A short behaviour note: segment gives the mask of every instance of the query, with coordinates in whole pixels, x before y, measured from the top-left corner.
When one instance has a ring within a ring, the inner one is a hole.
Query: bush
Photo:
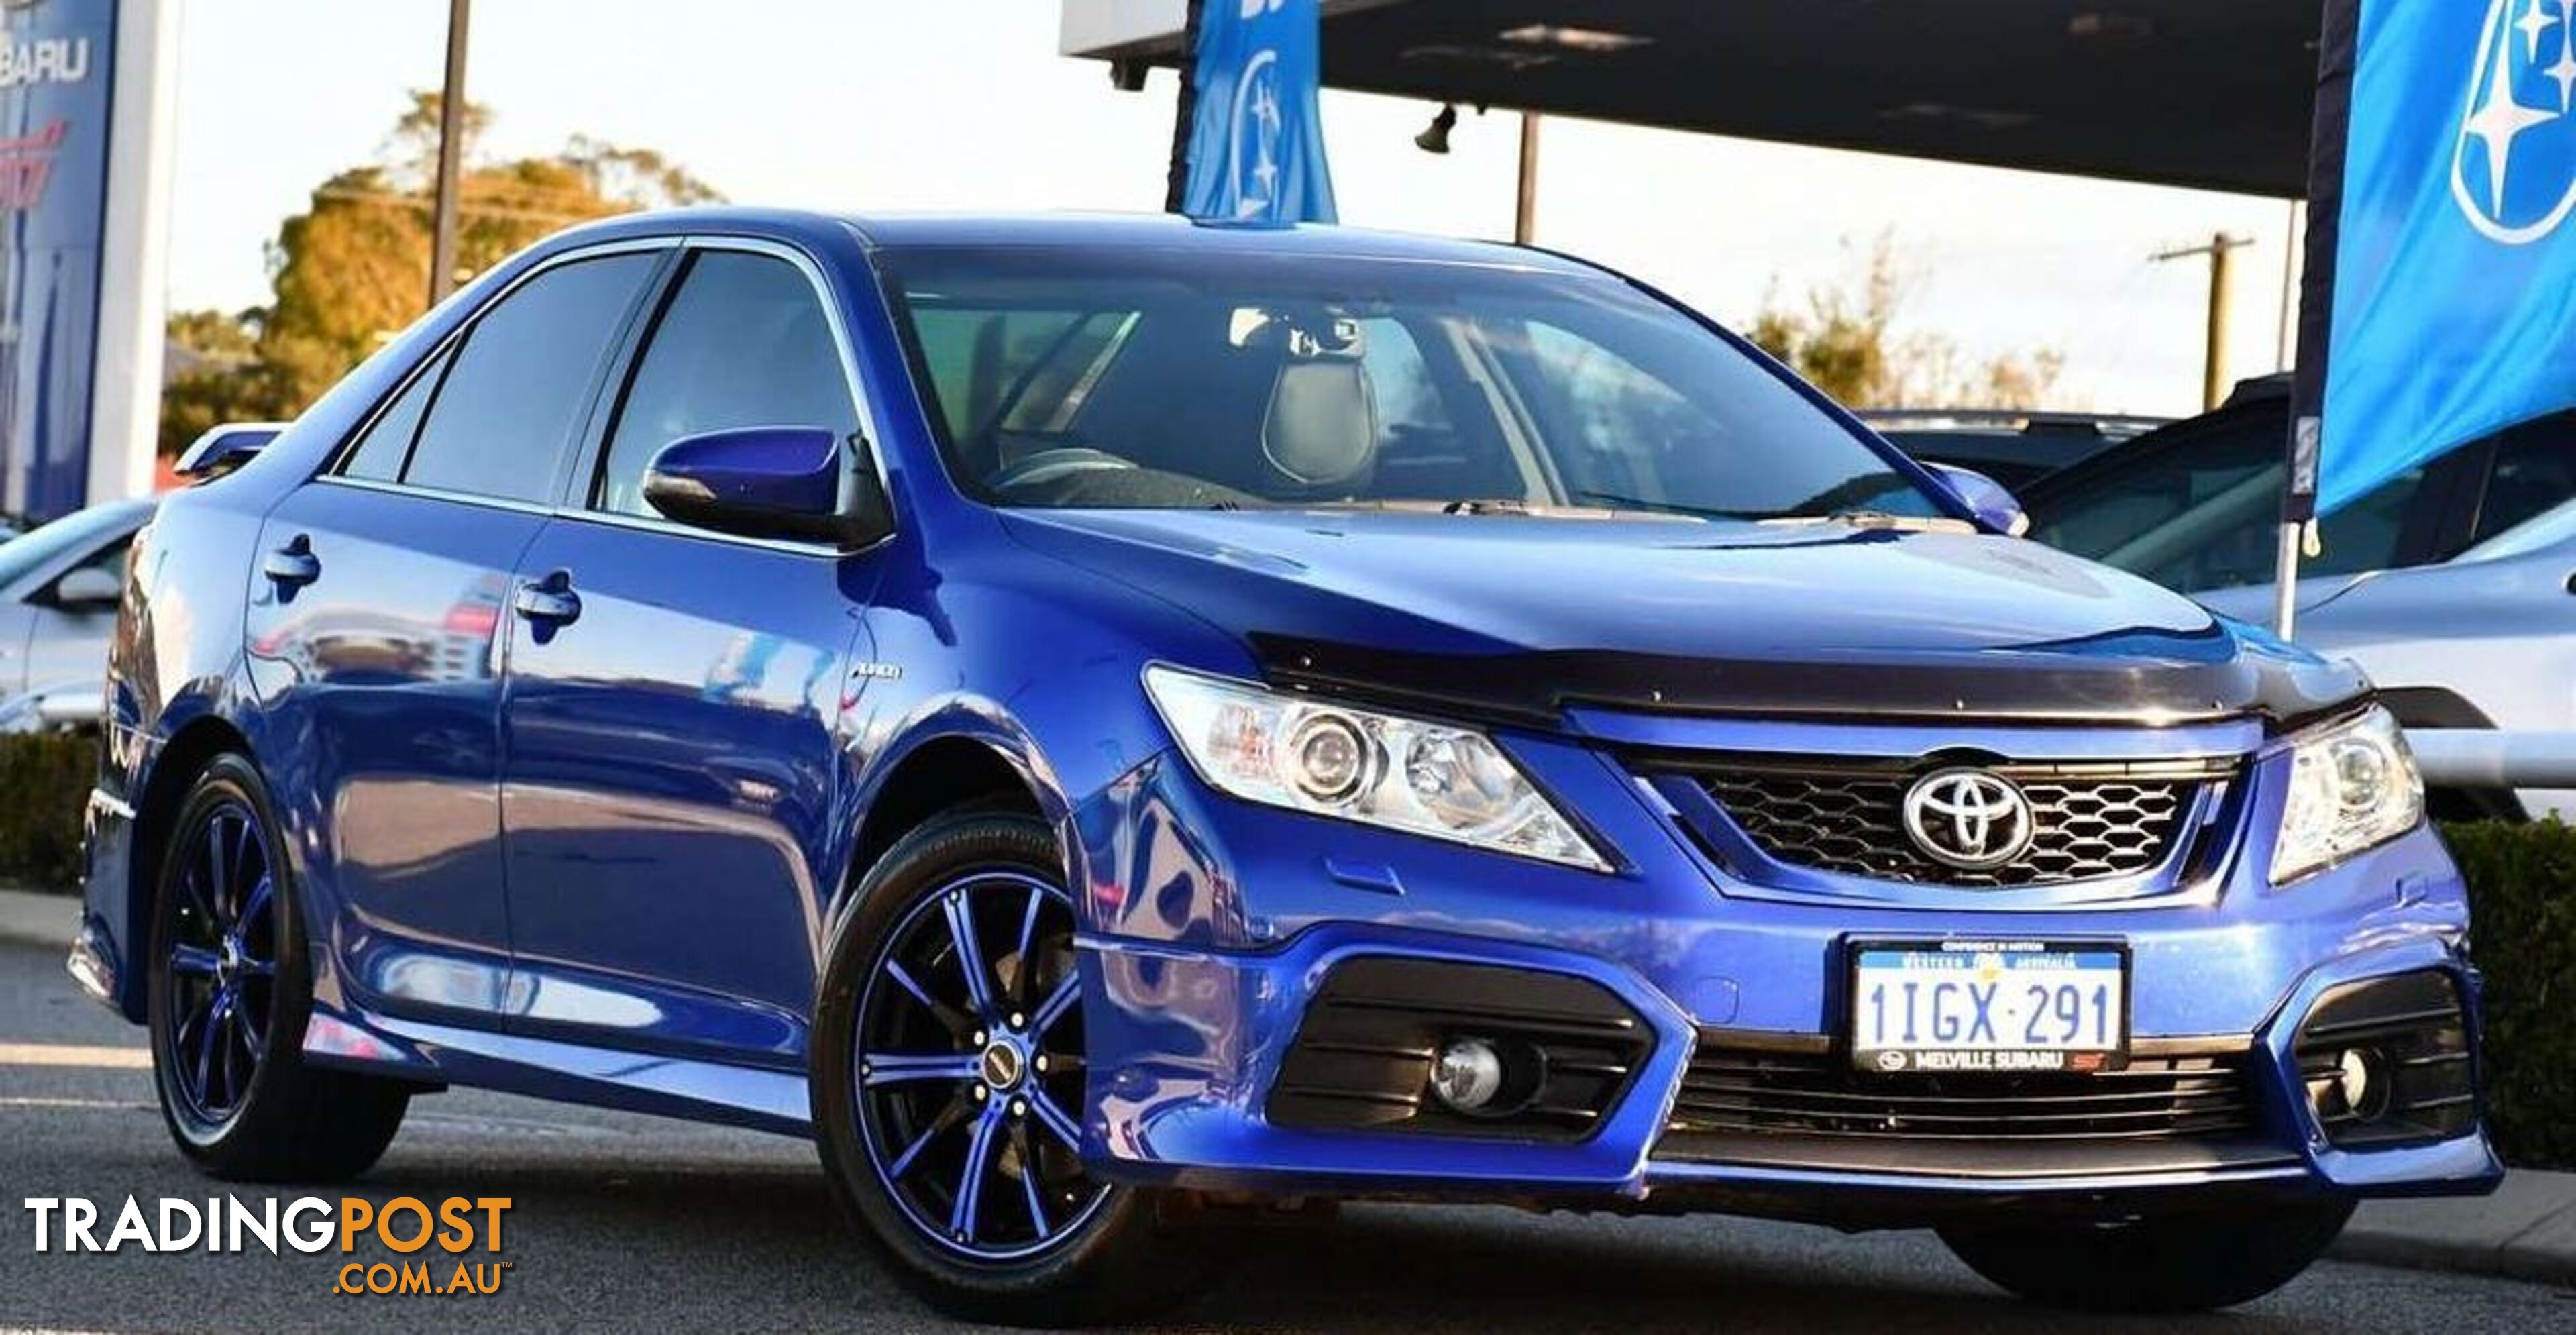
[[[81,871],[81,843],[84,807],[96,775],[98,744],[93,734],[53,732],[0,736],[0,881],[35,889],[68,893],[76,891]]]
[[[2576,1168],[2576,827],[2553,821],[2526,825],[2484,823],[2446,826],[2443,832],[2471,890],[2473,954],[2486,980],[2486,1079],[2491,1130],[2508,1161],[2525,1167]]]

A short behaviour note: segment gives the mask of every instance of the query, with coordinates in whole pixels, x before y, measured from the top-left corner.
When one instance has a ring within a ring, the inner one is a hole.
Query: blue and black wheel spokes
[[[889,935],[863,988],[856,1032],[855,1077],[861,1136],[887,1192],[923,1235],[978,1260],[1012,1260],[1032,1256],[1071,1237],[1105,1201],[1108,1188],[1084,1173],[1079,1156],[1084,1047],[1070,896],[1034,875],[995,870],[960,877],[914,906]]]
[[[278,904],[267,842],[256,815],[244,805],[229,803],[216,808],[171,855],[181,859],[166,961],[172,1001],[166,1019],[174,1086],[187,1112],[202,1123],[222,1123],[239,1108],[266,1053],[276,997]]]

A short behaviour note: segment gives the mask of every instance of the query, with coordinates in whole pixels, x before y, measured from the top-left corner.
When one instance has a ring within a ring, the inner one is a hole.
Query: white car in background
[[[2576,413],[2563,413],[2507,429],[2407,472],[2322,521],[2320,556],[2302,566],[2295,637],[2310,648],[2355,660],[2377,682],[2393,711],[2408,727],[2576,731]],[[2183,589],[2219,612],[2258,624],[2270,623],[2288,394],[2285,377],[2248,382],[2221,409],[2138,437],[2034,484],[2022,499],[2033,518],[2031,537]],[[2448,817],[2576,816],[2576,790],[2449,790],[2434,793],[2436,814]]]

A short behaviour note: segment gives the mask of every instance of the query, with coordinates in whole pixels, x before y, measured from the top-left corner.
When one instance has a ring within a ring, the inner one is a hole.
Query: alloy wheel
[[[188,1119],[203,1129],[221,1128],[239,1111],[266,1055],[277,999],[277,895],[264,829],[257,815],[245,804],[229,800],[215,807],[172,854],[181,860],[163,960],[171,1003],[164,1013],[172,1086]]]
[[[890,1197],[920,1235],[975,1261],[1017,1261],[1042,1253],[1075,1237],[1108,1197],[1108,1186],[1085,1173],[1079,1155],[1084,1043],[1070,896],[1045,879],[1013,871],[981,871],[957,877],[914,904],[886,937],[861,994],[852,1065],[861,1142]]]

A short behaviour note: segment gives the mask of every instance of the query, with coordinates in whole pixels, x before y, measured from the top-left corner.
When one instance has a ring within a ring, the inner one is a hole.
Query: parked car
[[[1918,460],[1974,469],[2018,493],[2051,473],[2073,465],[2167,422],[2154,417],[1982,409],[1863,410],[1859,415],[1880,434]]]
[[[0,697],[39,693],[66,686],[95,688],[102,677],[124,581],[126,556],[133,535],[153,515],[154,502],[144,499],[94,505],[0,544]]]
[[[2576,670],[2576,548],[2561,510],[2576,497],[2576,414],[2558,414],[2480,440],[2402,474],[2320,523],[2321,555],[2302,561],[2295,634],[2308,647],[2355,660],[2378,682],[2387,705],[2409,726],[2576,730]],[[2145,436],[2032,487],[2024,496],[2036,539],[2182,589],[2223,613],[2262,623],[2271,619],[2289,388],[2285,376],[2246,383],[2221,409]],[[2449,817],[2576,814],[2576,791],[2437,792],[2436,809]]]
[[[873,219],[694,210],[586,224],[504,263],[397,339],[232,474],[172,496],[142,541],[115,648],[75,976],[149,1033],[161,1106],[181,1153],[221,1177],[316,1182],[363,1171],[423,1090],[470,1084],[809,1135],[846,1210],[947,1310],[1032,1324],[1104,1319],[1191,1288],[1210,1249],[1163,1245],[1225,1212],[1341,1194],[1771,1214],[1863,1227],[1932,1225],[1981,1274],[2050,1303],[2163,1311],[2238,1303],[2298,1274],[2366,1195],[2486,1192],[2501,1172],[2478,1119],[2465,900],[2392,722],[2355,671],[2239,631],[2152,583],[2006,536],[2022,519],[1991,482],[1919,466],[1703,319],[1594,266],[1517,249],[1359,233],[1128,219]]]

